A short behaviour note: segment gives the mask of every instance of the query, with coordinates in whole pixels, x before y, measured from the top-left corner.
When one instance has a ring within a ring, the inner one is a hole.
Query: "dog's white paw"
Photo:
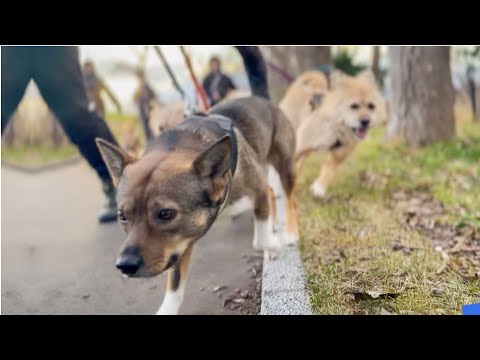
[[[162,306],[157,312],[155,315],[176,315],[179,313],[173,309],[169,309]]]
[[[176,291],[167,291],[163,302],[161,306],[155,315],[177,315],[180,307],[183,301],[184,294],[185,288],[185,282],[182,282]]]
[[[287,246],[290,246],[298,244],[299,238],[298,234],[291,233],[287,232],[284,232],[282,235],[282,243]]]
[[[281,248],[281,243],[277,235],[273,230],[273,225],[271,221],[265,221],[254,219],[254,234],[253,245],[254,249],[261,251],[277,251]]]
[[[253,244],[254,249],[260,251],[266,251],[277,252],[281,249],[281,244],[278,238],[275,234],[271,234],[267,236],[265,237],[267,238],[259,239],[259,237],[254,237]]]
[[[311,185],[310,190],[314,197],[319,198],[324,198],[326,195],[326,189],[320,184],[317,182],[315,182]]]

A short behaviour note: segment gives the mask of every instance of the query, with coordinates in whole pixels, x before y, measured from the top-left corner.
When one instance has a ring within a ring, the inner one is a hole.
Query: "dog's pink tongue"
[[[366,129],[357,129],[356,132],[357,137],[361,139],[364,139],[368,132],[368,130]]]

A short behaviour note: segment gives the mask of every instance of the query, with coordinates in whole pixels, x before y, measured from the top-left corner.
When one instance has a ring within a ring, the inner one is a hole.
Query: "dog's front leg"
[[[192,250],[192,246],[187,248],[177,264],[172,269],[168,270],[168,274],[166,294],[163,302],[160,308],[155,315],[177,315],[180,307],[183,301],[185,286]]]
[[[253,247],[257,250],[263,250],[265,256],[271,259],[275,258],[281,246],[280,242],[277,236],[274,232],[273,223],[273,205],[275,207],[273,193],[270,194],[270,190],[268,186],[265,186],[265,189],[261,190],[255,201],[254,215],[254,232]]]
[[[311,191],[315,198],[321,198],[325,197],[328,188],[333,181],[337,173],[340,166],[346,158],[350,155],[353,150],[355,146],[353,145],[349,145],[347,146],[343,146],[337,149],[331,150],[324,164],[322,165],[319,176],[314,182],[311,186]]]

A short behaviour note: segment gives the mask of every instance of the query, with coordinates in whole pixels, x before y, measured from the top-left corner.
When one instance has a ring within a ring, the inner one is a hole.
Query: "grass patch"
[[[36,168],[64,161],[80,155],[76,146],[70,144],[62,145],[57,147],[41,145],[25,145],[9,147],[2,144],[1,154],[3,160],[16,165],[28,168]],[[121,140],[127,131],[133,127],[136,135],[140,137],[142,146],[144,142],[143,135],[140,123],[135,116],[112,113],[108,113],[106,117],[107,124],[117,140],[121,142]]]
[[[465,279],[450,268],[437,275],[444,261],[425,234],[402,221],[391,195],[400,189],[407,192],[419,189],[429,194],[446,209],[444,213],[435,219],[435,223],[444,226],[468,226],[478,231],[480,227],[480,137],[480,125],[465,122],[459,124],[457,139],[439,143],[425,149],[417,150],[408,149],[400,145],[388,145],[383,143],[384,128],[373,129],[367,140],[363,141],[342,167],[335,182],[329,191],[327,200],[315,201],[309,192],[309,187],[318,174],[324,156],[313,156],[307,160],[298,182],[297,193],[299,200],[301,239],[301,250],[309,280],[312,303],[318,314],[375,314],[384,311],[401,314],[461,314],[461,305],[480,302],[480,279],[476,278]],[[366,293],[381,294],[374,299]]]
[[[2,159],[10,163],[29,168],[37,167],[51,164],[75,157],[78,153],[75,147],[71,145],[67,145],[56,148],[40,145],[32,146],[24,145],[23,146],[11,147],[2,146],[1,152],[2,156]]]

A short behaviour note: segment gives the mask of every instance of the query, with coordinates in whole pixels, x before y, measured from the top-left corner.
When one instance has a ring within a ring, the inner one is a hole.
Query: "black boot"
[[[111,180],[103,180],[102,183],[103,191],[106,198],[105,203],[100,212],[98,216],[98,221],[101,223],[111,222],[117,220],[117,210],[116,193],[115,188]]]

